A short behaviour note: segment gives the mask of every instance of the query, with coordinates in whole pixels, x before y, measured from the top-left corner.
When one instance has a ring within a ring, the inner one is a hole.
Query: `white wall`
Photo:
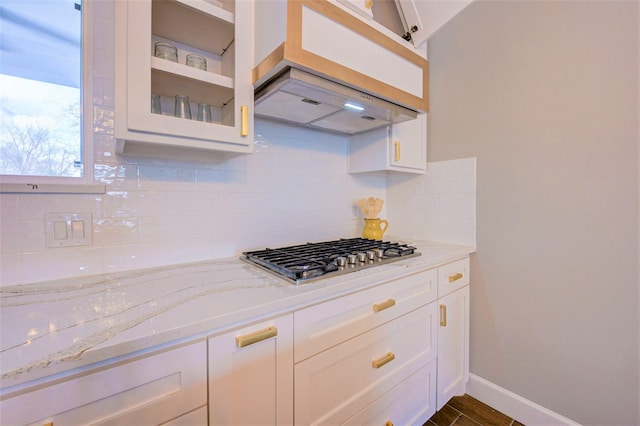
[[[93,56],[95,181],[106,184],[107,193],[103,195],[62,195],[0,194],[0,285],[7,285],[107,272],[236,255],[243,250],[273,245],[355,236],[361,232],[361,221],[351,220],[351,207],[358,199],[370,196],[386,198],[386,178],[379,176],[352,176],[347,174],[347,138],[263,121],[256,120],[255,154],[232,158],[220,154],[218,161],[206,162],[168,161],[115,155],[114,149],[114,19],[113,2],[95,2],[96,18],[94,24],[95,38]],[[44,244],[44,215],[51,212],[89,212],[93,214],[94,244],[86,247],[45,249]]]
[[[639,409],[638,202],[639,141],[638,68],[638,1],[476,1],[440,30],[429,42],[430,76],[429,161],[477,157],[477,254],[472,256],[470,372],[559,414],[586,425],[640,425]]]

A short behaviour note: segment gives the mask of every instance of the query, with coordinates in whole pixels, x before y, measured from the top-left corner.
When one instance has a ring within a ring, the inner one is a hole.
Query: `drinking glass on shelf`
[[[210,105],[201,103],[198,104],[197,120],[200,121],[207,122],[211,122],[212,120]]]
[[[178,55],[177,48],[172,45],[168,43],[160,42],[156,42],[154,49],[154,55],[159,58],[168,60],[174,62],[178,62]]]
[[[151,104],[151,112],[157,114],[162,114],[161,105],[161,99],[159,95],[152,95]]]
[[[180,95],[175,95],[175,105],[174,116],[181,118],[191,119],[190,101],[188,96]]]
[[[195,54],[188,54],[186,57],[186,65],[192,67],[202,70],[206,71],[207,69],[206,60],[203,56]]]

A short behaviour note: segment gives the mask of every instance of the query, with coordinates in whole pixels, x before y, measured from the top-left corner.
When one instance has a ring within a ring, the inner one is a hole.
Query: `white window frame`
[[[80,101],[81,105],[80,112],[83,161],[83,177],[42,176],[0,175],[0,193],[105,193],[105,185],[94,183],[93,112],[93,51],[94,35],[93,30],[95,18],[93,14],[92,1],[84,0],[81,7],[82,57],[81,96]]]

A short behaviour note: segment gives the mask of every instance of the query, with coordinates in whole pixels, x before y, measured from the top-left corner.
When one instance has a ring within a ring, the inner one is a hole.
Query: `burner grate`
[[[404,257],[419,256],[415,248],[404,244],[372,240],[360,238],[352,238],[325,242],[311,243],[273,249],[269,248],[243,253],[242,260],[261,266],[269,271],[285,277],[298,283],[337,273],[353,271],[390,262]],[[339,265],[339,259],[372,251],[379,251],[380,255],[375,258],[357,262],[343,266]]]

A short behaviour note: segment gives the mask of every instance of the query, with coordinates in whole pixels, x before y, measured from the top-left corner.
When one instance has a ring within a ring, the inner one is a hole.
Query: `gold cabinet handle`
[[[248,136],[249,132],[248,125],[249,127],[248,120],[249,122],[248,111],[248,106],[244,105],[240,107],[241,113],[241,136]]]
[[[395,305],[396,303],[395,299],[390,298],[389,299],[383,302],[376,304],[373,305],[373,311],[377,313],[378,312],[382,311],[391,307]]]
[[[446,327],[447,323],[446,314],[446,305],[442,304],[438,307],[440,307],[440,326]]]
[[[395,141],[394,144],[394,161],[400,161],[401,155],[401,148],[400,143],[399,141]]]
[[[365,8],[367,9],[371,9],[373,6],[373,1],[375,0],[365,0]],[[392,424],[389,426],[393,426]]]
[[[44,424],[42,425],[44,426],[54,426],[54,423],[52,422],[48,422]]]
[[[236,336],[236,344],[238,348],[242,348],[250,345],[267,339],[276,336],[278,332],[276,326],[271,326],[267,328],[262,330],[242,336]]]
[[[388,419],[385,423],[385,426],[394,426],[393,422],[392,422],[389,420]]]
[[[394,360],[395,356],[392,352],[388,352],[385,356],[376,360],[372,360],[372,364],[373,368],[379,369],[380,368],[386,364]]]
[[[450,283],[458,280],[462,278],[463,276],[463,274],[461,273],[457,273],[453,275],[450,275],[448,278],[448,280]]]

